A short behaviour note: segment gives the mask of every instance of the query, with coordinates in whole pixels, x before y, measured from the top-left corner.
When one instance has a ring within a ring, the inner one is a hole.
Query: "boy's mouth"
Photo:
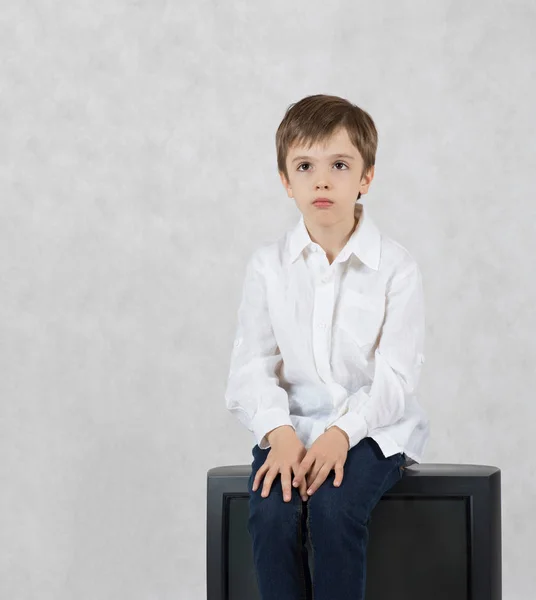
[[[313,205],[319,207],[327,207],[332,205],[333,203],[332,201],[326,198],[318,198],[313,201]]]

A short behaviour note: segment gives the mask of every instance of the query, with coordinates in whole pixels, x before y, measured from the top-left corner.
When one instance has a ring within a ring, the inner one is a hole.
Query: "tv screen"
[[[404,477],[383,496],[371,514],[367,555],[366,600],[383,600],[388,597],[406,600],[500,600],[502,596],[501,573],[501,511],[500,470],[496,467],[479,465],[415,464],[406,469]],[[247,526],[249,507],[247,484],[251,469],[250,465],[213,467],[207,474],[207,600],[260,600],[254,567],[251,540]],[[308,540],[309,565],[313,581],[315,566]]]
[[[383,600],[390,598],[449,600],[468,600],[470,564],[469,498],[460,497],[438,498],[424,498],[384,497],[374,509],[369,527],[370,534],[367,557],[368,565],[367,571],[366,600]],[[250,537],[247,530],[248,496],[234,496],[227,499],[228,532],[227,541],[227,597],[231,600],[239,599],[260,600],[255,577]],[[314,576],[314,564],[310,560],[310,569]]]

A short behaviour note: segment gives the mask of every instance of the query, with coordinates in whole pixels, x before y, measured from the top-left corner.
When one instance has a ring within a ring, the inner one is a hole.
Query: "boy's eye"
[[[300,168],[303,166],[310,166],[310,163],[304,162],[299,165],[297,169],[304,171]],[[342,165],[346,167],[348,166],[344,163],[340,161],[338,161],[333,165]],[[343,170],[341,169],[336,169],[339,170]],[[310,169],[305,169],[308,170]]]

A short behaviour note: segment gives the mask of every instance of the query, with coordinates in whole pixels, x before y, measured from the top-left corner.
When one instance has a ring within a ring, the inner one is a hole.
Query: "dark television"
[[[366,599],[371,600],[394,598],[406,600],[500,600],[502,596],[501,565],[501,503],[500,470],[493,466],[445,464],[414,464],[406,468],[405,475],[380,501],[372,512],[369,528],[370,533],[367,560]],[[248,507],[247,481],[251,472],[251,465],[213,467],[207,474],[207,600],[260,600],[253,564],[250,535],[247,529]],[[314,563],[310,560],[311,574],[314,580]]]

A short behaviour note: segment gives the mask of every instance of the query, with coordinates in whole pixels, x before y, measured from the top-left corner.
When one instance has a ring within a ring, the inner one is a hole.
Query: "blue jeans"
[[[335,474],[333,470],[316,492],[303,502],[297,488],[292,488],[291,502],[283,502],[280,474],[275,478],[268,497],[261,498],[263,481],[253,493],[252,486],[256,473],[268,456],[270,449],[262,450],[256,444],[252,450],[252,472],[248,481],[249,499],[248,530],[252,540],[254,562],[259,592],[262,600],[319,600],[363,600],[365,591],[368,526],[371,512],[384,493],[402,477],[406,458],[402,452],[386,458],[375,441],[367,437],[348,451],[342,484],[338,488],[333,486]],[[305,543],[307,534],[313,553],[314,575],[312,583]]]

